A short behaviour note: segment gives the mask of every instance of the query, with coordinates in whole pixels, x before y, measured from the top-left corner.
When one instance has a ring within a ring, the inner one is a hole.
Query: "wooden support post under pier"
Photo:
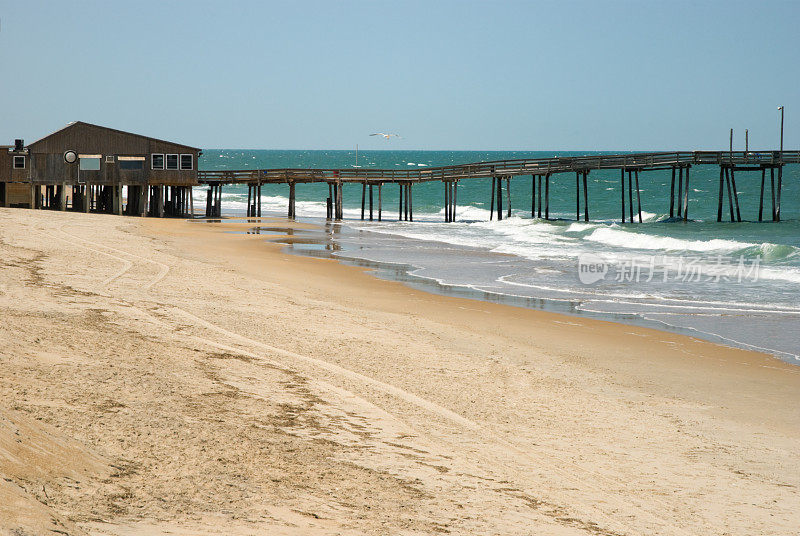
[[[583,181],[584,203],[584,212],[585,214],[584,219],[585,223],[589,221],[589,215],[588,192],[588,171],[583,171]]]
[[[412,189],[413,183],[408,183],[407,201],[409,221],[413,221],[413,206]]]
[[[456,207],[457,185],[457,181],[449,181],[449,200],[450,204],[449,211],[449,221],[454,222],[456,218]]]
[[[378,183],[378,221],[382,221],[382,183]]]
[[[290,180],[289,185],[289,200],[288,215],[289,219],[295,219],[296,215],[295,208],[295,182]]]
[[[531,176],[532,180],[531,185],[532,185],[531,208],[531,219],[536,217],[535,211],[536,191],[536,175]]]
[[[580,221],[580,177],[581,173],[576,171],[576,221]]]
[[[496,181],[498,180],[493,175],[492,179],[492,183],[490,201],[490,222],[494,217],[495,195]]]
[[[66,211],[66,183],[62,183],[58,188],[58,210],[62,211]]]
[[[690,166],[686,166],[685,171],[684,199],[683,200],[683,220],[688,222],[688,212],[689,192]]]
[[[246,217],[251,217],[252,215],[252,199],[253,185],[249,183],[247,185],[248,189],[247,204],[246,213]]]
[[[625,223],[626,219],[625,200],[625,169],[621,168],[621,215],[622,215],[621,222]]]
[[[741,222],[740,207],[739,208],[738,193],[736,188],[735,177],[735,171],[734,167],[730,167],[730,181],[733,194],[733,197],[735,205],[736,217],[736,221]]]
[[[549,221],[549,190],[550,174],[548,173],[545,177],[545,219]]]
[[[361,220],[365,220],[365,208],[366,186],[366,182],[362,184],[361,209]]]
[[[723,199],[723,195],[725,179],[725,171],[724,167],[720,166],[720,173],[719,182],[718,197],[717,218],[717,222],[722,222]]]
[[[642,215],[641,202],[640,193],[638,169],[634,172],[636,184],[637,199],[638,217],[639,223],[642,223]]]
[[[369,220],[373,222],[373,186],[371,183],[369,186]]]
[[[497,178],[497,216],[499,222],[503,219],[503,211],[502,188],[502,178]]]
[[[511,190],[511,176],[506,179],[507,206],[507,217],[510,218],[512,214]]]
[[[726,185],[728,197],[729,210],[730,214],[730,221],[733,222],[734,220],[734,213],[732,193],[731,183],[730,176],[730,170],[727,166],[724,171]]]
[[[766,169],[762,166],[761,173],[762,171],[760,190],[759,206],[758,215],[758,221],[761,222],[763,214],[763,203],[764,197],[765,181]]]
[[[676,175],[675,171],[677,171],[673,165],[671,172],[670,195],[670,201],[669,216],[670,218],[674,217],[674,211],[675,189],[675,181]],[[680,214],[680,206],[678,211]]]
[[[398,184],[399,188],[399,202],[398,217],[398,221],[402,221],[403,219],[403,197],[405,185],[401,183]]]
[[[538,174],[537,179],[538,192],[537,207],[537,218],[542,218],[542,176]]]
[[[448,182],[444,180],[443,184],[444,188],[444,211],[445,223],[450,222],[450,202],[449,197],[450,191],[449,193],[450,186]]]
[[[777,222],[781,221],[781,202],[782,180],[782,173],[783,165],[782,163],[778,166],[778,170],[777,191],[776,198],[775,221]]]
[[[771,189],[772,213],[772,221],[776,221],[776,213],[775,209],[776,205],[775,188],[774,171],[774,167],[770,167]]]
[[[632,170],[627,170],[628,178],[628,191],[629,213],[629,222],[633,224],[633,210],[634,210],[633,206],[632,185]]]
[[[336,185],[336,205],[337,209],[336,220],[343,220],[343,190],[342,192],[343,185],[340,181]]]

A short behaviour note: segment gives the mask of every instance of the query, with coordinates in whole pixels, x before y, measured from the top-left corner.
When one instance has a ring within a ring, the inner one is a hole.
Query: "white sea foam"
[[[685,251],[709,252],[714,251],[734,251],[746,248],[757,244],[720,239],[702,240],[687,240],[673,237],[659,236],[626,231],[618,228],[610,227],[600,227],[587,236],[585,240],[622,248],[648,250]]]

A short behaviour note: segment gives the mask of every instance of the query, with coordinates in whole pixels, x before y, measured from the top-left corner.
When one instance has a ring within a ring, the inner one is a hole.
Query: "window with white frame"
[[[151,169],[155,170],[159,170],[164,169],[164,154],[151,154]]]
[[[193,154],[180,154],[180,170],[193,170]]]
[[[25,156],[16,156],[16,154],[13,158],[13,165],[14,169],[24,169],[26,166],[26,160]]]
[[[179,169],[179,165],[178,154],[166,154],[166,169],[171,170],[175,170]]]

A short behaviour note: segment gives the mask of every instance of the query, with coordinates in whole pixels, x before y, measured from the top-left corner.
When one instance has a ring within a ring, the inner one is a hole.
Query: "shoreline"
[[[639,313],[605,312],[582,308],[584,300],[567,298],[535,297],[483,290],[469,285],[446,283],[434,277],[415,274],[422,267],[400,261],[395,262],[375,260],[348,253],[349,249],[341,246],[342,239],[334,237],[342,231],[332,232],[330,228],[348,226],[353,233],[374,233],[367,229],[357,229],[349,225],[358,223],[345,220],[340,223],[326,223],[318,218],[307,217],[297,219],[299,223],[310,225],[314,229],[304,229],[301,233],[319,233],[326,236],[327,240],[311,236],[283,236],[283,230],[272,225],[268,227],[276,233],[269,241],[284,245],[284,251],[289,254],[308,257],[333,259],[343,264],[366,269],[376,278],[404,283],[411,288],[439,295],[469,299],[527,309],[554,313],[576,318],[588,318],[607,321],[628,326],[634,326],[687,336],[729,348],[757,352],[794,366],[800,366],[797,355],[776,349],[761,347],[753,343],[736,340],[716,333],[704,331],[696,327],[670,324],[663,320],[650,318]],[[244,221],[250,219],[243,215],[234,215],[219,221]],[[290,222],[279,215],[270,214],[264,218]],[[388,233],[377,233],[378,236],[405,237]],[[446,247],[459,249],[456,244],[440,243]],[[500,257],[509,254],[486,251]],[[203,222],[206,218],[199,218],[192,221]]]
[[[45,455],[68,443],[78,450],[64,470],[36,470],[47,463],[29,459],[25,471],[3,464],[0,469],[32,505],[61,520],[68,534],[204,533],[223,522],[230,534],[427,533],[444,530],[461,534],[522,534],[534,527],[542,534],[593,534],[787,533],[797,520],[794,505],[800,477],[787,469],[798,464],[800,377],[796,367],[764,354],[725,347],[675,333],[435,294],[381,279],[338,261],[290,255],[264,235],[231,234],[253,224],[119,218],[111,216],[0,209],[0,247],[4,253],[1,334],[7,341],[0,391],[15,407],[0,403],[2,419],[49,427],[38,440],[22,431],[22,444],[45,445]],[[285,218],[259,218],[268,226],[287,227]],[[0,447],[6,444],[5,429],[0,426]]]

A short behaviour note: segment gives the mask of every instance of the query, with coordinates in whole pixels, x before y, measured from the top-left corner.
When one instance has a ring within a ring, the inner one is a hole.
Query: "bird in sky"
[[[402,137],[398,135],[393,133],[372,133],[374,134],[370,134],[370,136],[381,136],[387,140],[393,137],[400,138]]]

